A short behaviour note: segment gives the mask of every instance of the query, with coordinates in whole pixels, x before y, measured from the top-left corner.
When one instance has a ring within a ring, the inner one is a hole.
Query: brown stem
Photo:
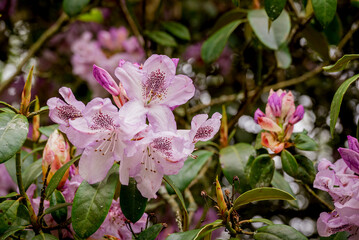
[[[0,85],[0,93],[9,85],[10,85],[13,80],[17,75],[21,73],[22,68],[34,55],[46,41],[58,31],[65,21],[66,21],[70,18],[64,13],[61,14],[61,15],[55,23],[41,35],[41,37],[31,46],[26,55],[20,62],[16,69],[16,71],[7,79],[3,81]]]
[[[331,206],[320,197],[306,184],[304,184],[305,187],[310,194],[311,194],[324,205],[331,211],[332,211],[335,209]]]

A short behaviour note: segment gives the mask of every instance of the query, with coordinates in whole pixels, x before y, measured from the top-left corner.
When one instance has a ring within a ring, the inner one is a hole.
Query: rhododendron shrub
[[[17,239],[90,239],[150,240],[251,239],[260,240],[359,239],[359,143],[357,86],[353,84],[359,77],[357,70],[359,55],[355,53],[357,38],[357,1],[339,5],[336,1],[263,0],[223,1],[55,1],[33,1],[26,5],[25,1],[5,0],[0,3],[0,60],[0,240]]]

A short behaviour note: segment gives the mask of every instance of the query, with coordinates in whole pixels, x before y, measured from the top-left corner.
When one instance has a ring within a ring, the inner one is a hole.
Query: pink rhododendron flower
[[[263,146],[270,148],[273,152],[277,153],[281,152],[285,148],[292,146],[288,141],[292,135],[293,129],[293,125],[298,122],[303,118],[304,114],[304,108],[301,104],[296,108],[294,104],[294,98],[291,92],[287,92],[280,89],[281,90],[275,91],[271,90],[268,99],[268,104],[267,102],[265,113],[264,113],[259,109],[255,110],[254,118],[255,122],[259,124],[263,130],[265,130],[268,132],[262,132],[261,137]]]
[[[144,118],[146,114],[149,121],[155,129],[160,129],[164,126],[168,126],[171,131],[176,130],[176,125],[171,108],[185,103],[191,98],[193,97],[195,89],[191,79],[184,75],[176,75],[176,65],[178,61],[177,59],[173,60],[164,55],[153,55],[147,59],[143,65],[139,67],[129,62],[122,63],[121,66],[116,68],[115,75],[121,82],[127,94],[129,101],[123,108],[137,109],[137,114],[140,118]],[[171,124],[166,123],[170,121]]]
[[[72,52],[74,53],[71,60],[73,68],[73,72],[81,77],[88,82],[90,88],[93,92],[94,96],[104,96],[105,92],[99,87],[91,71],[93,65],[95,64],[106,70],[112,75],[120,59],[124,59],[128,61],[139,62],[143,60],[144,55],[144,51],[135,37],[129,37],[128,30],[124,27],[119,28],[112,28],[108,31],[103,30],[98,33],[96,41],[92,39],[92,34],[88,32],[83,33],[82,37],[73,43],[71,47]]]
[[[333,164],[326,160],[321,161],[318,166],[318,171],[313,186],[329,193],[333,199],[335,208],[333,212],[329,213],[321,213],[320,217],[317,222],[318,233],[322,236],[329,236],[337,232],[344,231],[348,231],[350,235],[348,239],[359,239],[359,177],[354,170],[357,170],[355,166],[357,165],[356,158],[358,142],[355,138],[348,136],[349,145],[349,149],[339,148],[338,150],[343,158],[338,160]]]
[[[120,205],[118,201],[113,200],[108,214],[106,218],[98,230],[92,235],[91,234],[91,239],[103,239],[104,236],[112,236],[117,238],[121,240],[132,240],[132,233],[126,225],[126,219],[121,210]],[[131,223],[131,227],[134,233],[139,233],[144,230],[146,226],[147,214],[145,213],[135,224]]]
[[[17,185],[16,184],[12,179],[9,174],[5,166],[5,164],[0,164],[0,194],[1,196],[5,196],[6,195],[12,191],[14,191],[17,189]]]

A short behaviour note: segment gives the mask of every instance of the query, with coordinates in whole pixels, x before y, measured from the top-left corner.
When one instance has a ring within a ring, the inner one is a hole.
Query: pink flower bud
[[[258,118],[261,117],[265,117],[266,116],[259,108],[255,111],[254,115],[254,119],[257,124],[258,124]]]
[[[50,136],[43,152],[42,168],[43,172],[43,179],[44,181],[49,165],[50,167],[50,171],[47,178],[47,184],[48,184],[55,172],[70,160],[70,147],[68,143],[64,138],[62,134],[56,129]],[[69,174],[68,170],[64,175],[58,187],[61,188],[64,184]]]
[[[290,120],[289,121],[290,124],[294,124],[298,122],[303,119],[304,113],[304,107],[301,105],[299,105],[293,114]]]
[[[282,104],[281,98],[275,93],[268,98],[268,105],[270,106],[272,113],[275,117],[279,117],[281,116]]]
[[[93,75],[95,78],[102,86],[104,88],[112,95],[118,96],[121,92],[119,87],[118,85],[107,71],[95,65],[93,65]]]

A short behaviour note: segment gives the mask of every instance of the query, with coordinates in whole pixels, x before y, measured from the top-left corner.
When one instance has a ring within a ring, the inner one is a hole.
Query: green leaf
[[[301,180],[305,183],[309,185],[312,185],[315,178],[316,174],[317,173],[315,169],[312,161],[306,157],[301,155],[295,155],[296,160],[297,158],[298,166],[298,170],[296,176],[294,177]]]
[[[300,132],[302,133],[296,133],[292,135],[295,147],[301,150],[310,151],[317,151],[318,149],[318,144],[304,132]]]
[[[203,237],[209,234],[213,231],[221,227],[223,227],[222,220],[216,220],[215,222],[208,224],[199,229],[192,230],[183,232],[177,233],[172,234],[167,237],[166,240],[196,240],[203,239]]]
[[[61,203],[53,206],[46,209],[44,213],[46,216],[46,214],[50,214],[58,210],[63,208],[67,208],[67,207],[72,205],[72,203],[66,202],[65,203]]]
[[[25,190],[42,174],[42,160],[40,159],[31,164],[29,167],[27,167],[23,174],[23,182]]]
[[[103,23],[104,20],[102,12],[99,8],[92,8],[89,13],[86,13],[79,15],[77,19],[80,21],[87,22],[92,22]]]
[[[237,8],[227,12],[220,17],[216,22],[214,26],[212,27],[210,31],[210,35],[212,35],[223,27],[232,22],[238,20],[243,20],[246,16],[246,15],[243,11],[243,9],[242,9]]]
[[[163,178],[167,184],[169,184],[171,187],[175,192],[180,201],[182,210],[183,212],[183,227],[185,231],[187,231],[189,226],[188,225],[188,212],[185,203],[184,199],[180,191],[170,178],[168,176],[164,176]]]
[[[12,113],[4,112],[0,114],[0,164],[10,159],[22,146],[26,139],[28,132],[28,121],[26,117],[22,115]]]
[[[45,233],[41,233],[32,238],[32,240],[57,240],[59,239],[54,236],[50,234]]]
[[[90,236],[97,231],[105,219],[109,211],[118,181],[119,178],[118,173],[119,166],[115,163],[104,180],[96,184],[90,185],[84,180],[79,187],[74,197],[72,211],[71,215],[73,228],[77,235],[82,238],[86,238]]]
[[[257,230],[254,235],[254,239],[257,240],[307,240],[307,239],[303,234],[299,232],[295,229],[291,227],[286,225],[277,224],[275,225],[270,225],[262,227],[258,229]]]
[[[285,6],[287,0],[265,0],[264,3],[265,10],[267,14],[271,21],[273,21],[277,19],[281,13]]]
[[[283,170],[291,176],[295,177],[295,176],[297,173],[298,168],[298,164],[296,160],[292,154],[288,151],[284,149],[281,154],[281,158],[282,166]]]
[[[11,198],[21,196],[16,192],[12,192],[4,196],[0,196],[0,200],[3,199]]]
[[[259,187],[269,186],[272,180],[274,171],[275,169],[274,162],[271,157],[267,154],[262,154],[256,158],[251,162],[249,162],[250,166],[248,166],[248,179],[250,184],[252,188]]]
[[[244,20],[237,20],[232,22],[231,22],[226,25],[216,32],[205,41],[202,46],[201,52],[201,56],[203,60],[207,63],[213,62],[214,61],[220,56],[222,52],[225,47],[229,37],[232,33],[239,25],[240,24],[244,22]]]
[[[343,27],[339,17],[338,14],[336,14],[332,22],[325,28],[323,32],[325,35],[330,45],[337,45],[339,44],[341,39],[342,39],[343,33]]]
[[[63,8],[64,12],[70,16],[71,17],[78,15],[88,4],[91,1],[89,0],[63,0]]]
[[[19,231],[21,231],[25,229],[27,227],[25,226],[13,226],[11,227],[5,232],[4,233],[1,237],[0,240],[5,240],[11,236],[12,235]]]
[[[80,157],[81,156],[77,156],[65,164],[58,170],[55,173],[52,177],[46,189],[46,198],[49,199],[49,198],[53,192],[57,187],[61,180],[63,176],[71,165],[77,161]]]
[[[359,74],[358,74],[348,79],[339,87],[334,96],[331,104],[330,111],[330,131],[332,136],[334,136],[335,126],[338,118],[343,97],[349,86],[359,78]]]
[[[159,45],[171,47],[176,47],[177,45],[177,43],[173,37],[167,33],[162,31],[158,31],[156,30],[154,31],[147,31],[146,30],[145,35],[154,42],[158,43]]]
[[[54,130],[55,132],[56,128],[57,130],[59,126],[58,124],[54,124],[52,125],[41,127],[39,129],[40,133],[41,133],[46,136],[49,137]]]
[[[274,224],[271,220],[263,218],[254,218],[249,220],[252,222],[260,222],[264,223],[268,225],[274,225]]]
[[[248,183],[247,178],[245,172],[245,168],[247,164],[248,160],[250,156],[255,154],[255,149],[250,144],[244,143],[237,143],[239,144],[232,145],[221,149],[220,152],[220,158],[219,156],[221,166],[224,174],[229,183],[233,183],[233,177],[238,176],[240,183],[240,188],[241,192],[245,191],[248,187]]]
[[[337,0],[312,0],[312,4],[314,12],[314,14],[316,18],[322,26],[326,27],[333,19],[336,13],[337,4]]]
[[[156,224],[150,227],[143,231],[138,235],[137,240],[155,240],[156,238],[163,228],[163,224],[159,223],[161,224]]]
[[[320,32],[315,29],[310,25],[307,25],[303,30],[302,32],[303,36],[307,41],[309,47],[313,50],[318,53],[321,58],[325,61],[329,61],[330,60],[329,51],[329,45],[327,40],[325,36],[322,32]]]
[[[328,72],[336,72],[344,70],[346,68],[350,61],[354,60],[359,58],[359,54],[347,54],[340,58],[335,64],[323,67],[324,70]]]
[[[280,47],[280,49],[275,51],[275,55],[277,63],[277,65],[279,68],[286,69],[291,65],[292,59],[290,52],[287,45],[284,44],[284,45]]]
[[[274,173],[273,178],[271,183],[273,187],[277,188],[286,192],[292,195],[292,196],[296,196],[295,195],[290,186],[288,182],[289,181],[286,181],[282,175],[276,171],[274,171]],[[297,200],[289,200],[288,203],[294,207],[297,208],[299,208]]]
[[[182,24],[176,22],[170,21],[168,22],[162,22],[161,24],[165,30],[172,34],[174,36],[180,39],[188,41],[191,39],[190,33],[187,27]]]
[[[22,226],[29,225],[31,220],[30,221],[30,216],[28,208],[25,205],[21,204],[20,204],[17,210],[17,216],[16,220],[12,225],[12,227],[18,226]]]
[[[19,200],[5,200],[4,202],[0,203],[0,235],[1,235],[10,228],[12,224],[16,221],[17,215],[17,210],[19,206]]]
[[[126,218],[130,220],[131,222],[136,223],[142,216],[145,210],[147,203],[148,199],[143,197],[137,188],[137,184],[135,180],[132,178],[130,178],[128,186],[124,185],[121,186],[120,195],[120,203],[122,211]]]
[[[248,15],[248,19],[251,27],[258,38],[262,43],[269,48],[274,50],[278,50],[286,40],[289,34],[291,26],[290,19],[288,14],[284,9],[276,20],[271,23],[270,30],[268,25],[269,19],[264,9],[259,10],[253,10],[249,11]]]
[[[67,208],[66,204],[65,206],[63,205],[67,203],[63,195],[60,191],[56,190],[52,193],[50,200],[50,208],[46,209],[45,214],[51,213],[51,215],[56,222],[59,223],[66,221],[67,217]]]
[[[272,200],[292,200],[296,199],[293,196],[286,192],[282,190],[274,188],[266,187],[262,187],[264,188],[256,188],[248,191],[242,194],[234,201],[234,206],[232,207],[236,210],[241,206],[255,201]]]
[[[192,157],[188,157],[188,159],[184,162],[184,166],[181,169],[178,174],[174,175],[168,176],[172,181],[176,183],[176,185],[181,192],[184,191],[197,175],[200,170],[203,166],[213,154],[213,152],[208,151],[204,150],[200,150],[192,153],[198,158],[194,159]],[[168,185],[166,185],[167,189],[167,191],[171,194],[175,193],[174,192]]]

